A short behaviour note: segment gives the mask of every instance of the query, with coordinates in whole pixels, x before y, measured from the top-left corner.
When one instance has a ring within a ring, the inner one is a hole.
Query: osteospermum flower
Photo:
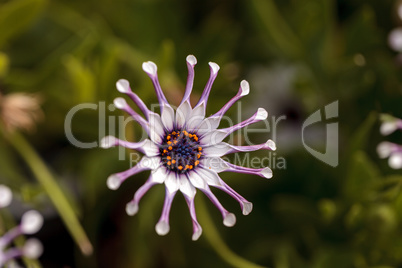
[[[115,190],[129,177],[145,170],[152,170],[148,180],[135,194],[133,199],[126,205],[126,210],[129,215],[135,215],[138,211],[140,199],[153,186],[157,184],[164,184],[166,189],[165,200],[161,217],[156,226],[156,231],[160,236],[169,233],[169,215],[173,199],[178,191],[182,192],[188,205],[193,224],[193,240],[197,240],[202,233],[202,229],[197,220],[195,209],[194,200],[197,188],[203,192],[221,212],[225,226],[233,226],[236,221],[235,215],[227,211],[212,192],[210,186],[217,188],[227,193],[240,203],[244,216],[252,211],[252,204],[227,185],[219,176],[219,172],[234,172],[258,175],[267,178],[272,178],[272,170],[268,167],[255,169],[238,166],[225,161],[221,157],[230,153],[255,151],[260,149],[275,150],[275,144],[271,139],[263,144],[247,146],[234,146],[222,141],[230,134],[246,126],[267,118],[267,111],[260,107],[255,114],[245,121],[223,129],[217,129],[223,116],[234,103],[249,93],[249,83],[243,79],[237,94],[215,114],[206,117],[206,106],[212,85],[218,74],[219,67],[216,63],[210,62],[210,77],[207,83],[198,103],[192,108],[189,100],[193,85],[194,77],[194,67],[197,62],[194,56],[187,56],[188,78],[183,99],[176,112],[166,99],[159,83],[157,73],[157,66],[152,62],[146,62],[141,65],[152,81],[160,105],[161,115],[150,111],[143,102],[131,89],[127,80],[122,79],[117,82],[117,90],[128,95],[144,114],[144,118],[134,111],[122,97],[114,100],[115,106],[130,114],[146,131],[150,138],[136,143],[124,141],[111,136],[104,137],[100,147],[107,148],[118,145],[137,150],[145,155],[137,165],[123,172],[111,175],[106,181],[109,188]]]
[[[384,141],[380,143],[377,147],[377,152],[380,158],[388,158],[388,163],[391,168],[396,169],[402,169],[402,146],[391,142]],[[402,120],[398,118],[392,116],[388,114],[382,114],[380,118],[382,122],[380,128],[380,133],[385,136],[391,134],[397,130],[402,130]]]
[[[25,244],[22,248],[9,248],[9,246],[13,241],[17,237],[25,234],[30,235],[35,233],[42,227],[43,221],[42,217],[37,211],[31,210],[23,214],[20,224],[7,232],[0,237],[0,267],[4,267],[7,263],[11,263],[15,259],[24,256],[30,258],[37,258],[41,255],[43,250],[42,245],[37,239],[33,238],[28,239]],[[4,185],[0,185],[0,208],[7,206],[10,204],[12,197],[12,193],[10,189]]]

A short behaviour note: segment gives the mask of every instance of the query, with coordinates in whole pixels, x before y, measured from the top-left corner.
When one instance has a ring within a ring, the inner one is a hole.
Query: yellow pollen
[[[169,161],[166,163],[170,166],[171,165],[171,161]]]
[[[198,137],[194,135],[193,138],[195,141],[198,141]]]
[[[166,159],[171,160],[171,157],[169,156],[166,157],[168,158]]]
[[[175,164],[176,162],[176,160],[172,160],[172,164]]]
[[[178,166],[178,169],[181,170],[184,168],[182,166]]]
[[[202,151],[202,147],[198,147],[198,151]]]
[[[197,154],[197,155],[198,160],[201,156],[201,154]]]
[[[167,153],[168,152],[165,148],[163,151],[163,153]]]
[[[194,162],[196,163],[194,163],[196,167],[199,163],[198,159],[197,161]]]
[[[191,165],[190,164],[189,169],[193,169],[193,165]]]
[[[189,137],[192,138],[194,136],[191,134],[189,134]]]
[[[173,143],[170,141],[168,141],[167,144],[170,145]]]
[[[169,145],[168,150],[172,150],[173,149],[171,145],[170,147]]]
[[[170,140],[171,138],[171,136],[169,134],[167,137],[167,140]]]
[[[175,135],[177,133],[174,131],[173,130],[172,135]]]

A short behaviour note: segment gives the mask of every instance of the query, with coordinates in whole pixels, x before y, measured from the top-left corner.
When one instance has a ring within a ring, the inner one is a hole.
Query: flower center
[[[164,166],[171,170],[181,174],[185,173],[195,168],[199,163],[199,161],[202,156],[202,147],[200,146],[199,139],[196,134],[188,132],[184,130],[175,130],[170,133],[166,134],[160,147],[161,159]]]

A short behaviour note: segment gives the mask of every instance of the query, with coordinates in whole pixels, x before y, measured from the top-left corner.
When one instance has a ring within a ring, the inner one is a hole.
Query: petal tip
[[[257,115],[255,119],[258,120],[265,120],[268,116],[268,112],[263,108],[258,108],[257,113]]]
[[[230,227],[234,226],[236,222],[236,218],[234,214],[232,213],[228,213],[224,218],[223,224],[228,227]]]
[[[217,64],[213,62],[209,62],[209,65],[213,74],[216,75],[218,72],[220,68],[221,67]]]
[[[22,217],[21,223],[20,225],[21,231],[25,234],[33,234],[39,231],[43,224],[43,219],[42,215],[38,212],[34,210],[30,210],[25,213]]]
[[[239,95],[243,96],[248,95],[250,90],[249,84],[246,80],[243,80],[243,82],[242,80],[240,84],[241,94]]]
[[[396,169],[401,169],[402,167],[402,153],[393,153],[388,160],[388,163],[391,168]]]
[[[115,146],[116,142],[117,139],[115,137],[111,136],[105,136],[105,137],[101,139],[100,143],[100,147],[104,149],[110,148],[114,146]]]
[[[191,66],[195,66],[197,64],[197,60],[195,56],[193,55],[188,55],[186,58],[186,60]]]
[[[23,255],[29,258],[34,259],[38,258],[43,252],[43,247],[42,243],[38,240],[34,238],[32,238],[27,240],[22,250],[23,250]]]
[[[12,191],[8,187],[4,185],[0,185],[0,207],[5,207],[9,205],[11,203],[12,199]]]
[[[194,241],[198,240],[202,233],[202,229],[200,226],[199,229],[195,232],[194,232],[192,236],[192,240]]]
[[[116,108],[120,109],[124,109],[127,105],[127,103],[124,98],[119,97],[119,98],[114,99],[114,102],[113,102]]]
[[[268,167],[267,167],[263,169],[260,173],[262,176],[269,179],[270,178],[272,178],[273,174],[271,169]]]
[[[161,221],[157,223],[155,229],[158,235],[163,236],[167,234],[168,232],[169,234],[170,228],[169,224],[165,221]]]
[[[116,83],[116,87],[119,92],[124,93],[130,92],[130,88],[128,80],[124,79],[119,79]]]
[[[147,61],[149,62],[144,62],[142,65],[143,70],[148,74],[151,75],[156,75],[157,73],[157,65],[153,62],[151,61]]]
[[[243,203],[243,207],[242,211],[243,215],[247,215],[250,214],[253,208],[253,204],[250,202],[245,202]]]
[[[276,144],[273,140],[269,139],[266,143],[266,146],[270,149],[274,151],[277,149]]]
[[[112,190],[116,190],[120,187],[121,183],[121,182],[120,178],[117,175],[113,174],[115,175],[110,175],[107,180],[107,184],[108,188]]]
[[[129,216],[133,216],[138,212],[139,208],[138,204],[136,203],[131,202],[126,205],[126,212]]]

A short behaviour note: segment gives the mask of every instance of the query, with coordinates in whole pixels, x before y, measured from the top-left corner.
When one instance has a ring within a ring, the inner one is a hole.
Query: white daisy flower
[[[156,231],[160,236],[169,233],[169,215],[173,199],[178,191],[183,194],[188,205],[193,224],[193,240],[197,240],[203,231],[197,220],[195,209],[194,200],[197,189],[203,192],[221,212],[224,226],[233,226],[236,221],[235,215],[227,211],[212,192],[210,186],[217,188],[227,193],[239,202],[244,216],[252,211],[252,204],[227,185],[217,174],[223,172],[234,172],[258,175],[267,178],[272,178],[272,172],[269,167],[254,169],[235,165],[225,161],[221,157],[228,154],[239,152],[248,152],[262,149],[269,150],[276,150],[275,143],[271,140],[259,145],[243,146],[234,146],[222,141],[235,131],[256,122],[265,120],[268,114],[265,109],[259,108],[249,119],[230,127],[222,129],[217,129],[223,116],[234,103],[249,93],[249,84],[246,80],[241,81],[238,93],[216,113],[206,118],[206,107],[211,88],[220,68],[216,63],[210,62],[210,77],[198,103],[192,108],[189,100],[193,85],[194,77],[194,67],[198,60],[191,54],[187,58],[188,77],[184,96],[179,106],[175,111],[166,99],[159,83],[157,72],[157,66],[152,62],[146,62],[141,66],[151,79],[159,102],[161,113],[160,115],[149,110],[144,103],[131,89],[128,81],[123,79],[119,80],[116,85],[118,90],[127,95],[139,108],[144,115],[144,118],[134,111],[122,97],[114,100],[115,107],[129,113],[145,130],[150,138],[136,143],[121,140],[111,136],[104,137],[100,147],[107,148],[115,146],[122,146],[139,151],[144,155],[137,165],[125,171],[110,176],[107,181],[108,188],[115,190],[129,177],[146,170],[152,170],[149,178],[143,186],[138,189],[133,198],[126,206],[126,210],[129,215],[134,215],[138,212],[140,200],[151,187],[157,184],[164,184],[166,189],[165,201],[161,217],[156,226]]]

